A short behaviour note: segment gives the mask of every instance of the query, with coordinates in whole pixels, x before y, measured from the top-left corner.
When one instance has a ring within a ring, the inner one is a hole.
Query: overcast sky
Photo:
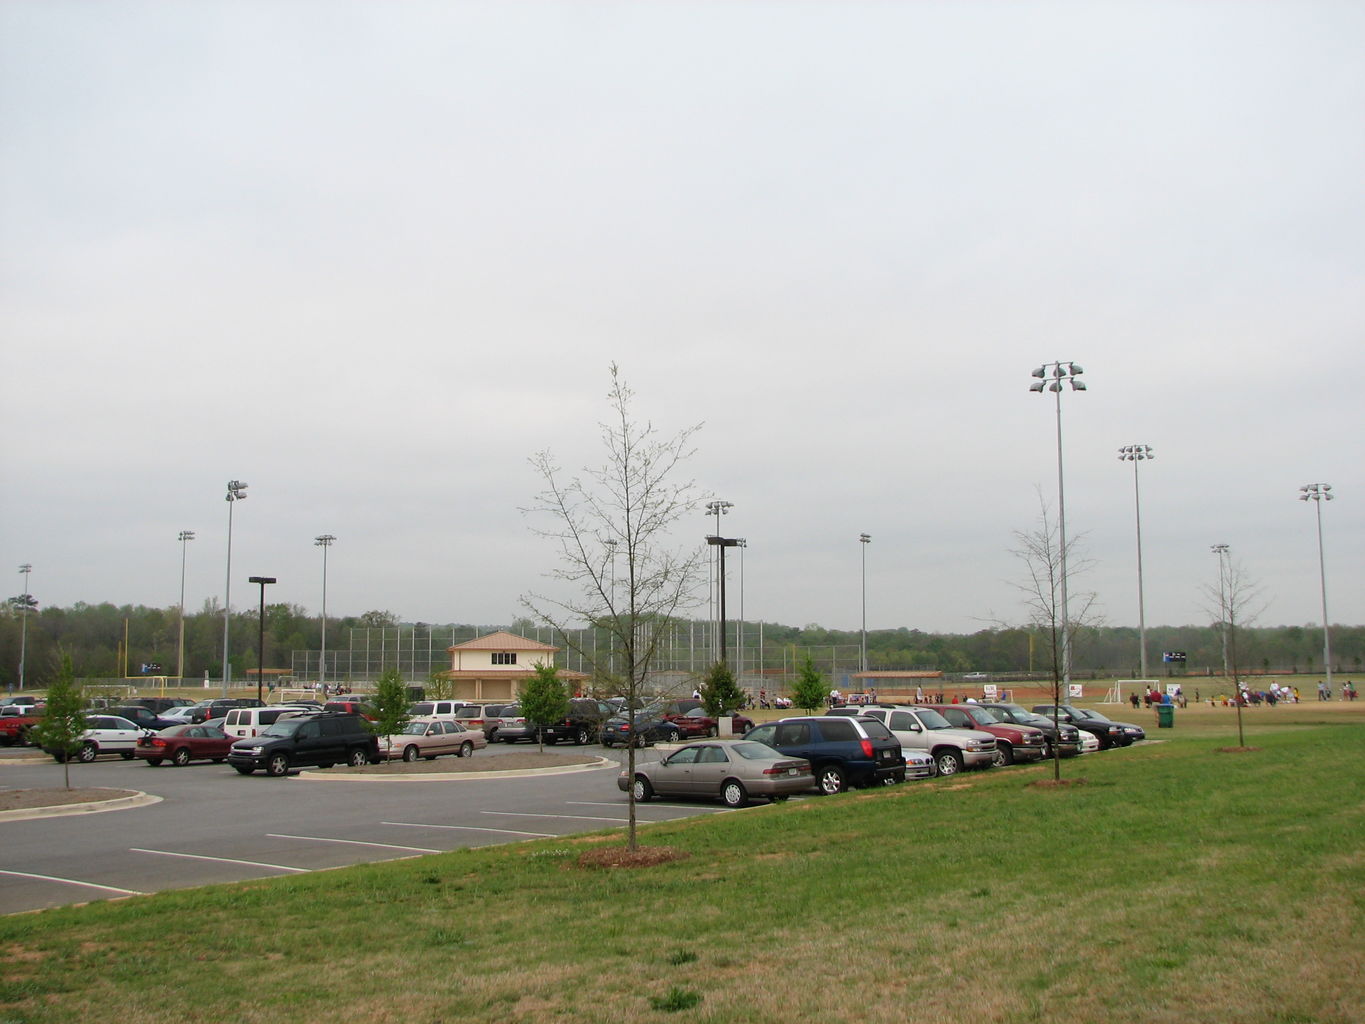
[[[611,361],[638,392],[637,411],[666,432],[704,421],[689,471],[703,495],[734,502],[724,532],[745,538],[745,617],[857,629],[864,531],[868,626],[964,632],[1022,619],[1016,536],[1057,500],[1055,400],[1027,390],[1036,365],[1074,359],[1089,390],[1061,395],[1068,525],[1095,566],[1077,586],[1094,591],[1109,624],[1138,623],[1133,470],[1116,449],[1149,443],[1157,457],[1140,468],[1147,625],[1206,623],[1219,542],[1265,591],[1264,625],[1321,623],[1316,522],[1298,487],[1328,481],[1340,499],[1322,508],[1331,619],[1365,623],[1365,414],[1365,6],[1358,3],[590,2],[7,2],[0,6],[0,200],[3,476],[0,547],[16,595],[25,562],[41,606],[104,601],[170,606],[179,600],[182,528],[197,532],[188,552],[187,605],[224,595],[229,478],[251,485],[233,513],[233,606],[254,605],[253,573],[279,577],[267,598],[320,609],[323,557],[312,538],[331,532],[327,602],[332,615],[387,608],[407,621],[507,623],[555,563],[521,512],[540,486],[527,457],[548,446],[567,467],[596,463]],[[676,540],[699,543],[712,526],[700,509]]]

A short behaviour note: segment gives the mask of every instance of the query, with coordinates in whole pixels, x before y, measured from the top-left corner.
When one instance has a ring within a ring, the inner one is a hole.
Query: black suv
[[[553,744],[562,739],[570,740],[576,745],[581,745],[597,740],[604,724],[614,713],[610,705],[590,698],[571,698],[567,715],[551,723],[544,724],[543,733],[545,742]]]
[[[257,736],[240,740],[233,744],[226,761],[240,773],[247,776],[260,767],[270,776],[284,776],[292,767],[311,766],[327,768],[337,763],[345,763],[355,767],[379,763],[380,756],[377,737],[358,715],[323,713],[277,721]]]
[[[763,743],[786,755],[804,758],[811,762],[821,794],[835,794],[849,787],[904,782],[906,768],[901,746],[885,725],[875,719],[844,717],[812,716],[789,718],[758,725],[744,736],[746,740]]]

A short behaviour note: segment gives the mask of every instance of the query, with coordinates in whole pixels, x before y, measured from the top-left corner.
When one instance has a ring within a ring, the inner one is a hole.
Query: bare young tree
[[[1251,626],[1264,609],[1264,603],[1259,584],[1250,578],[1241,564],[1233,560],[1228,545],[1214,545],[1214,551],[1219,557],[1219,580],[1217,585],[1209,584],[1202,587],[1208,613],[1215,616],[1224,647],[1225,677],[1230,676],[1238,730],[1238,746],[1245,747],[1242,693],[1238,655],[1239,629]]]
[[[530,593],[521,602],[539,620],[549,623],[592,668],[598,680],[614,673],[614,686],[627,701],[632,741],[627,747],[627,778],[635,779],[635,717],[655,656],[672,620],[694,605],[703,563],[700,545],[670,547],[669,529],[695,508],[699,497],[693,480],[677,480],[683,464],[694,452],[691,441],[701,424],[662,438],[650,422],[637,420],[631,411],[634,393],[622,379],[617,364],[610,365],[609,419],[599,425],[605,458],[601,465],[567,476],[547,449],[530,458],[545,487],[525,512],[552,524],[532,528],[535,533],[558,544],[559,566],[546,575],[566,586],[554,594]],[[584,624],[607,632],[611,641],[603,648],[591,648],[573,639]],[[628,792],[628,840],[631,851],[636,850],[636,793],[633,785]]]
[[[1034,528],[1014,532],[1018,545],[1012,552],[1024,566],[1023,578],[1014,584],[1022,593],[1031,628],[1042,635],[1045,641],[1044,658],[1051,672],[1054,728],[1060,724],[1058,706],[1064,703],[1063,678],[1069,678],[1070,661],[1081,633],[1099,624],[1096,606],[1097,594],[1078,590],[1074,586],[1075,579],[1093,566],[1093,560],[1079,556],[1078,546],[1084,535],[1067,538],[1064,559],[1059,524],[1039,493],[1040,515]],[[1060,779],[1060,744],[1052,743],[1054,779]],[[1067,592],[1067,609],[1063,613],[1062,594]],[[1067,586],[1063,588],[1063,570]]]

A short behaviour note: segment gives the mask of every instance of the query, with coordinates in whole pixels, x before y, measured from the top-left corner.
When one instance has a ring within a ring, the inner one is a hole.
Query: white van
[[[409,716],[418,717],[449,719],[455,719],[459,710],[464,706],[464,701],[454,700],[440,699],[442,700],[425,700],[411,704],[408,710]]]
[[[282,705],[275,705],[266,707],[251,707],[235,708],[228,711],[221,727],[228,736],[243,738],[255,737],[266,728],[277,721],[317,713],[317,708],[304,706]]]

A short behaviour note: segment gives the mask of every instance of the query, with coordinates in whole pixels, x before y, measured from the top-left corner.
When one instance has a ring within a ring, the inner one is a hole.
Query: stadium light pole
[[[717,587],[723,587],[723,582],[717,582],[713,576],[708,587],[709,613],[712,632],[712,661],[723,660],[723,641],[720,637],[717,623],[716,608]],[[722,515],[728,514],[729,510],[734,506],[732,502],[717,499],[709,501],[705,506],[707,515],[716,518],[715,536],[721,536],[720,520]],[[715,570],[716,558],[708,562],[708,572],[711,573]]]
[[[183,530],[178,533],[178,540],[182,546],[182,568],[180,585],[177,677],[183,685],[184,675],[184,615],[187,543],[195,539],[195,531]]]
[[[322,602],[321,623],[321,645],[318,681],[323,693],[326,693],[325,682],[326,627],[327,621],[327,572],[328,550],[337,537],[329,534],[324,534],[315,537],[315,545],[323,548]]]
[[[867,547],[872,537],[866,533],[860,533],[859,539],[862,554],[861,565],[862,616],[861,621],[861,672],[865,674],[868,669],[867,646],[866,609],[866,555]]]
[[[1226,583],[1228,576],[1227,562],[1230,557],[1230,546],[1226,544],[1216,544],[1211,546],[1211,551],[1219,557],[1219,579],[1220,613],[1221,618],[1220,629],[1222,636],[1222,654],[1224,677],[1228,677],[1229,673],[1228,636],[1228,611],[1227,604]]]
[[[1119,450],[1119,461],[1131,461],[1133,465],[1137,552],[1138,598],[1140,657],[1140,676],[1144,679],[1148,678],[1148,668],[1145,632],[1145,616],[1139,481],[1138,466],[1140,462],[1154,459],[1151,446],[1143,444],[1124,445]]]
[[[262,700],[262,688],[264,668],[264,607],[265,585],[274,584],[278,581],[275,577],[251,576],[248,581],[260,585],[260,596],[258,626],[258,686],[257,701]]]
[[[1321,597],[1323,621],[1325,681],[1329,696],[1333,682],[1330,639],[1330,627],[1328,615],[1327,594],[1325,579],[1325,563],[1322,524],[1322,502],[1334,500],[1331,484],[1323,483],[1311,483],[1300,488],[1299,501],[1313,501],[1316,509],[1317,531],[1319,554]]]
[[[1068,361],[1058,361],[1044,364],[1031,372],[1036,380],[1029,387],[1030,392],[1041,393],[1049,391],[1055,395],[1059,509],[1059,551],[1062,682],[1065,691],[1069,694],[1071,658],[1069,624],[1066,522],[1064,496],[1063,441],[1060,397],[1063,382],[1069,382],[1072,392],[1086,390],[1086,385],[1077,379],[1084,371],[1078,364]]]
[[[708,544],[719,548],[719,571],[720,575],[719,600],[720,621],[719,626],[719,663],[725,664],[727,655],[725,630],[726,624],[725,550],[725,548],[739,546],[744,542],[738,538],[729,538],[713,535],[705,537]]]
[[[24,563],[18,567],[18,572],[24,576],[24,582],[21,612],[21,647],[19,663],[18,682],[19,689],[23,690],[25,686],[26,648],[26,629],[30,601],[29,586],[29,579],[32,569],[31,563]]]
[[[236,480],[230,480],[227,484],[226,500],[229,508],[227,540],[227,566],[225,588],[224,613],[222,681],[223,695],[226,697],[230,680],[229,652],[230,606],[231,563],[233,510],[235,503],[247,497],[246,490],[249,484]]]

